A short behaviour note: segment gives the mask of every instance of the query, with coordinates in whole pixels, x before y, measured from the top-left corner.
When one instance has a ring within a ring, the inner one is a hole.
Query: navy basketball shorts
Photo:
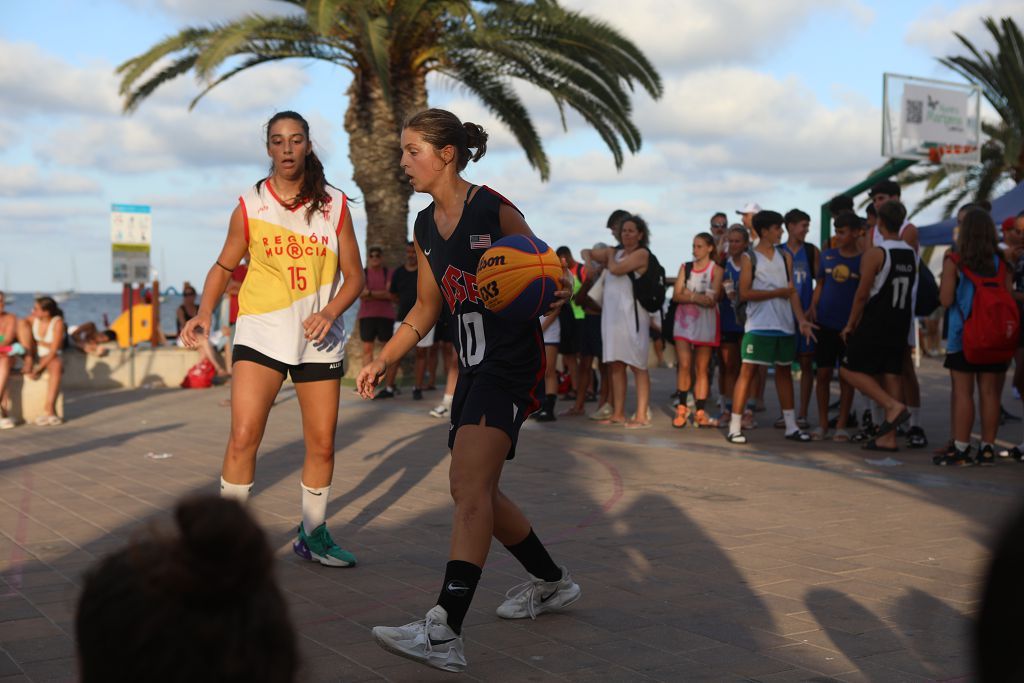
[[[487,374],[475,373],[460,373],[456,387],[451,410],[451,423],[448,442],[449,449],[454,448],[458,430],[465,425],[482,425],[499,429],[509,436],[511,443],[505,459],[510,460],[514,458],[520,429],[530,413],[537,409],[538,401],[527,394],[511,393],[506,388],[509,383],[501,378]]]

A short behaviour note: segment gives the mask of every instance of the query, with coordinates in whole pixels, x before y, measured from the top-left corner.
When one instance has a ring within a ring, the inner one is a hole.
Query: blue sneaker
[[[324,566],[337,567],[350,567],[356,565],[356,559],[354,555],[340,547],[332,540],[325,523],[317,527],[312,534],[307,535],[301,522],[298,528],[297,537],[293,544],[293,551],[305,560],[318,562]]]

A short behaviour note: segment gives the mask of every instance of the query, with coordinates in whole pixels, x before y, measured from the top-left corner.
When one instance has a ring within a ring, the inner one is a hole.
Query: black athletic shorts
[[[859,337],[855,333],[849,337],[844,355],[841,360],[841,366],[855,372],[859,372],[871,375],[888,374],[898,375],[902,373],[906,348],[905,344],[889,347],[884,347],[871,344],[869,340]]]
[[[669,345],[673,345],[675,340],[674,333],[675,316],[678,303],[670,300],[669,306],[662,316],[661,328],[661,338]]]
[[[232,350],[232,364],[242,361],[249,361],[276,371],[287,377],[290,372],[293,383],[297,383],[330,380],[340,380],[345,371],[344,360],[333,363],[317,363],[309,362],[296,365],[289,365],[268,356],[250,347],[242,345],[235,345]]]
[[[944,367],[949,370],[968,373],[994,373],[1001,374],[1006,372],[1010,363],[994,364],[975,364],[968,362],[963,351],[947,354],[944,361]]]
[[[576,354],[580,352],[581,343],[584,332],[584,319],[577,319],[571,315],[561,318],[559,353],[566,355]]]
[[[740,344],[745,333],[741,331],[720,331],[720,344]]]
[[[816,368],[836,368],[838,362],[844,355],[847,346],[840,336],[840,331],[824,327],[822,327],[815,332],[817,339],[814,355]]]
[[[392,338],[395,319],[379,317],[367,317],[359,319],[359,328],[361,341],[366,342],[371,342],[378,340],[385,343]]]
[[[475,373],[471,374],[460,373],[456,387],[451,409],[451,425],[449,433],[448,446],[453,449],[459,428],[464,425],[480,425],[483,420],[486,426],[500,429],[509,436],[511,443],[505,459],[510,460],[514,458],[520,429],[530,413],[538,407],[537,400],[527,395],[515,395],[505,390],[506,384],[497,376]]]
[[[601,314],[593,315],[587,314],[584,319],[583,332],[580,345],[580,351],[581,355],[592,356],[597,358],[600,363],[603,353],[601,325]]]

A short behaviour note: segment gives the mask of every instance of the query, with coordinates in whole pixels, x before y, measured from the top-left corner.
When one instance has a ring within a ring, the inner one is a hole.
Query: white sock
[[[310,534],[318,527],[325,522],[327,504],[329,496],[330,486],[318,488],[309,487],[301,483],[302,492],[302,509],[303,527],[306,533]]]
[[[236,500],[240,503],[246,502],[253,487],[254,481],[247,484],[235,484],[228,482],[222,477],[220,479],[220,494],[222,498]]]
[[[736,434],[742,432],[742,414],[733,412],[730,415],[729,434]]]
[[[910,414],[909,424],[911,428],[919,426],[918,422],[919,418],[920,407],[911,406],[907,406],[908,410]]]
[[[443,403],[444,407],[450,409],[452,405],[454,396],[447,393],[443,395],[442,405]]]
[[[954,440],[954,445],[957,450],[962,452],[967,450],[970,446],[970,442],[963,442]]]
[[[795,410],[791,409],[789,410],[783,410],[783,416],[785,423],[785,430],[786,434],[790,434],[799,430],[799,429],[796,423]]]

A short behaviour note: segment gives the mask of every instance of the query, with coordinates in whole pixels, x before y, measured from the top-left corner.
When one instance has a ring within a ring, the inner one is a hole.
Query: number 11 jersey
[[[537,401],[537,391],[544,374],[543,344],[539,322],[535,319],[525,322],[509,321],[487,310],[479,296],[476,280],[477,265],[484,252],[504,235],[501,229],[499,214],[502,203],[515,208],[510,202],[486,186],[482,186],[468,199],[459,222],[446,240],[439,234],[434,218],[433,202],[417,215],[414,230],[417,243],[426,256],[442,297],[442,306],[451,316],[452,336],[459,356],[460,374],[485,374],[500,377],[503,386],[511,393],[528,399],[532,407]]]
[[[858,336],[870,341],[873,346],[890,348],[905,346],[913,317],[914,299],[913,293],[916,289],[917,273],[917,255],[912,247],[900,240],[886,240],[876,245],[885,252],[885,259],[872,287],[871,297],[866,305],[856,332]]]

